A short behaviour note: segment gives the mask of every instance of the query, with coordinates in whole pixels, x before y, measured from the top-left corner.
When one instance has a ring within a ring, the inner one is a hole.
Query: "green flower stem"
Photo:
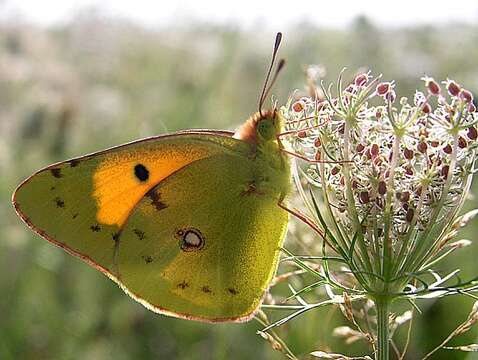
[[[394,190],[394,183],[395,171],[398,162],[401,138],[400,136],[396,135],[394,141],[393,148],[393,152],[390,169],[390,173],[387,186],[387,193],[384,217],[384,229],[383,252],[383,266],[382,275],[388,282],[393,265],[392,254],[392,241],[390,234],[392,219],[392,211]]]
[[[384,296],[377,296],[374,301],[375,303],[377,314],[377,351],[375,356],[376,360],[388,360],[389,358],[390,341],[389,336],[389,319],[391,303],[391,298]]]
[[[363,239],[362,229],[360,221],[357,214],[356,209],[350,176],[350,156],[349,158],[350,146],[349,142],[350,140],[350,124],[353,120],[352,116],[345,119],[344,140],[344,157],[343,172],[345,180],[346,186],[346,196],[348,205],[348,209],[349,213],[352,217],[355,227],[355,229],[359,234],[358,244],[360,249],[362,263],[363,263],[368,273],[373,273],[372,267],[368,252]],[[376,279],[372,277],[371,281],[376,281]]]

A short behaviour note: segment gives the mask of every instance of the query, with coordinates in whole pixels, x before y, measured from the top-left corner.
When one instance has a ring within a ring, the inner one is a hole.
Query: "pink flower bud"
[[[359,143],[358,145],[357,143],[356,150],[359,153],[364,152],[362,151],[366,148],[365,147],[363,144]]]
[[[461,136],[460,136],[458,140],[458,144],[459,148],[466,148],[468,144],[467,143],[466,139]]]
[[[362,203],[366,203],[370,202],[370,200],[369,193],[366,191],[362,191],[364,192],[360,192],[359,196],[360,200]]]
[[[379,146],[376,144],[372,144],[370,151],[371,154],[374,159],[377,155],[378,157],[379,151]]]
[[[372,154],[371,156],[370,150],[368,147],[365,151],[364,155],[365,153],[365,155],[368,159],[372,159]]]
[[[428,148],[427,143],[422,141],[423,142],[418,143],[417,147],[418,151],[420,151],[422,153],[426,153],[427,149]]]
[[[450,144],[447,144],[443,149],[443,151],[447,154],[451,154],[452,152],[452,148]]]
[[[389,82],[384,82],[379,84],[378,84],[376,88],[376,93],[381,96],[382,96],[388,93],[391,87]]]
[[[427,78],[426,81],[426,86],[430,94],[435,95],[435,96],[439,94],[440,94],[441,90],[439,85],[436,81],[431,78]]]
[[[403,152],[404,153],[404,157],[409,160],[413,159],[414,155],[413,151],[407,148],[405,148]]]
[[[447,80],[446,84],[448,92],[451,96],[458,96],[458,95],[460,92],[460,87],[455,81],[451,80]]]
[[[305,108],[305,104],[301,101],[298,101],[293,104],[292,109],[296,112],[300,112]]]
[[[446,179],[448,175],[449,169],[449,165],[444,165],[441,170],[441,175]]]
[[[460,98],[464,100],[465,102],[470,103],[473,101],[473,96],[471,92],[465,89],[462,89],[460,93]]]
[[[385,99],[389,101],[390,102],[394,102],[396,98],[396,94],[394,90],[392,90],[385,95]]]
[[[478,137],[478,132],[476,128],[477,127],[469,127],[467,133],[467,137],[471,140],[476,140]]]
[[[368,81],[369,80],[369,76],[365,73],[360,73],[362,74],[359,74],[355,77],[354,82],[355,85],[361,87],[365,85]]]
[[[428,114],[430,113],[432,109],[431,108],[430,104],[429,103],[425,103],[422,108],[423,113]]]

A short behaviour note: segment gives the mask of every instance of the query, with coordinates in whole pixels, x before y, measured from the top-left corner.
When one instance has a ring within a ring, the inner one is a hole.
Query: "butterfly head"
[[[234,137],[248,142],[254,144],[272,141],[275,141],[282,128],[282,122],[279,113],[275,108],[271,110],[257,112],[253,115],[235,132]]]
[[[276,140],[278,134],[281,130],[281,124],[278,113],[275,109],[270,111],[264,112],[260,112],[256,114],[257,118],[256,123],[256,137],[263,141],[271,141]]]

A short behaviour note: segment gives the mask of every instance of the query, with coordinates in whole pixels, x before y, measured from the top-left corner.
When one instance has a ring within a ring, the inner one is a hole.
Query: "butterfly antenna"
[[[285,63],[285,60],[281,59],[278,66],[270,85],[268,87],[269,80],[275,61],[279,48],[282,38],[282,33],[278,32],[276,36],[275,41],[271,62],[264,83],[259,101],[259,112],[262,117],[262,107],[265,99],[277,77],[279,72],[283,67]]]
[[[264,93],[264,101],[268,96],[268,95],[270,92],[276,81],[279,74],[284,67],[286,63],[285,59],[280,59],[271,81],[270,80],[270,84]]]

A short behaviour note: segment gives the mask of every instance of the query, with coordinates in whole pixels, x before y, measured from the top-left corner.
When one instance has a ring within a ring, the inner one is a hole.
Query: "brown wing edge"
[[[196,129],[198,130],[188,130],[140,139],[103,150],[52,164],[40,169],[19,184],[13,193],[12,198],[12,203],[17,214],[26,225],[33,231],[49,242],[81,260],[102,273],[117,284],[126,294],[149,310],[155,313],[182,319],[198,321],[208,323],[214,323],[233,322],[240,323],[249,321],[256,315],[263,301],[268,289],[264,293],[257,306],[251,313],[242,316],[223,318],[210,318],[195,316],[185,313],[177,313],[150,303],[131,291],[114,275],[107,269],[96,263],[89,257],[74,250],[46,234],[44,230],[37,228],[21,210],[19,205],[16,200],[16,195],[19,189],[30,181],[37,174],[73,160],[82,160],[133,144],[146,141],[154,141],[158,139],[177,136],[188,135],[215,135],[227,137],[232,137],[235,132]]]

